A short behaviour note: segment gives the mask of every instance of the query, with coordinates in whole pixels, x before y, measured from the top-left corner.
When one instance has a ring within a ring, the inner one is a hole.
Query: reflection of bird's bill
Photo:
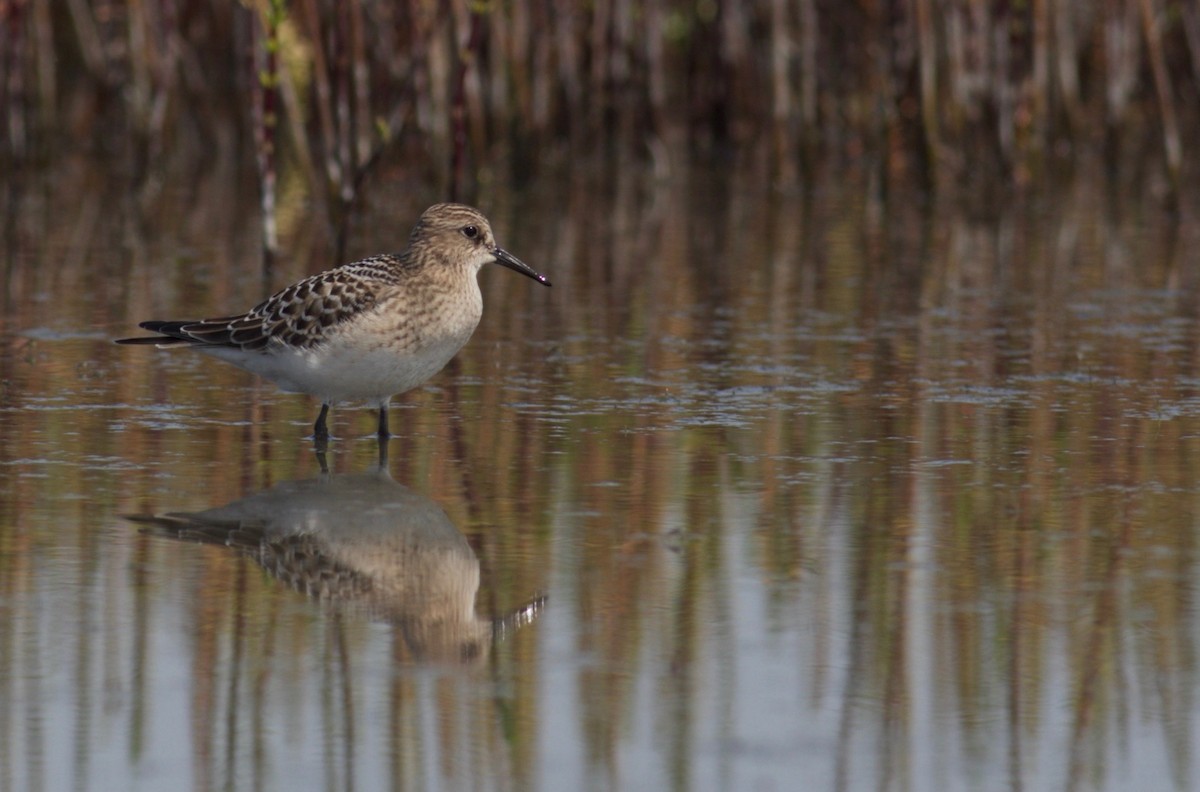
[[[492,643],[535,619],[546,601],[542,595],[504,616],[490,620],[475,615],[475,602],[480,580],[479,561],[466,539],[436,502],[395,482],[384,471],[353,475],[323,475],[317,479],[285,482],[255,495],[204,511],[128,517],[150,534],[178,540],[227,546],[247,555],[272,575],[298,591],[347,613],[395,624],[415,659],[468,662],[486,657]]]
[[[546,594],[540,594],[504,616],[498,618],[492,621],[493,633],[497,641],[505,639],[504,638],[536,620],[544,608],[548,598]]]

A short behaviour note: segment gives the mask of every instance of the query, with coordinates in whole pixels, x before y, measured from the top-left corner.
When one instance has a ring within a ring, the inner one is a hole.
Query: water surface
[[[486,316],[471,343],[442,375],[395,402],[388,458],[381,470],[370,409],[338,409],[325,461],[305,441],[317,407],[204,357],[111,345],[143,318],[226,313],[328,263],[307,240],[302,206],[282,222],[290,254],[265,276],[257,267],[253,192],[230,199],[212,179],[166,192],[151,208],[124,197],[125,185],[85,165],[67,165],[10,193],[0,386],[0,789],[619,789],[623,790],[1186,789],[1198,786],[1195,597],[1200,407],[1195,225],[1118,196],[1086,177],[990,203],[900,195],[874,200],[852,179],[785,196],[733,177],[686,174],[664,182],[565,174],[526,194],[481,199],[503,245],[552,278],[549,291],[496,267],[482,272]],[[397,249],[428,196],[382,185],[358,227],[356,253]]]

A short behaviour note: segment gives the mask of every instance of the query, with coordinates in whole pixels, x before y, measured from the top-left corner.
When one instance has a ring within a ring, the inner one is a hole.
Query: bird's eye
[[[469,239],[476,239],[479,235],[479,230],[477,226],[473,225],[467,225],[461,229],[462,234]]]

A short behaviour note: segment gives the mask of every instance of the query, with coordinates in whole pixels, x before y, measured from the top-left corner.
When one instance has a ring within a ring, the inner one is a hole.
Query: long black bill
[[[501,265],[534,279],[546,286],[552,286],[547,278],[530,267],[508,252],[496,246],[493,252],[496,262]]]

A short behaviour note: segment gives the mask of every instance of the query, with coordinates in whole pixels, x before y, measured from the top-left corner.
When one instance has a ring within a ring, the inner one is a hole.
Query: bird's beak
[[[546,286],[552,285],[547,278],[530,267],[511,254],[501,248],[497,247],[492,251],[495,258],[496,263],[534,279]]]

